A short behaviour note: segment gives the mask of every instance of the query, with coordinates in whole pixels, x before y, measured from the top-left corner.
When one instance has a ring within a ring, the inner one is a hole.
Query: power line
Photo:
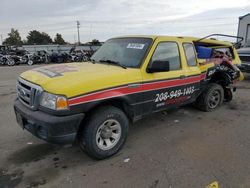
[[[234,17],[226,17],[220,18],[222,17],[212,18],[193,18],[188,17],[184,18],[181,18],[173,20],[162,20],[158,22],[163,23],[173,23],[186,22],[190,23],[194,22],[198,22],[203,21],[201,22],[207,21],[222,20],[236,18]],[[87,24],[117,24],[115,23],[122,24],[136,24],[150,21],[148,20],[132,20],[128,21],[116,20],[88,20],[82,19],[84,20],[80,20],[77,22],[83,22]],[[27,30],[27,28],[39,28],[37,29],[44,27],[51,27],[55,28],[59,26],[57,25],[66,25],[74,23],[72,21],[68,21],[66,22],[58,22],[47,24],[41,24],[30,27],[31,26],[15,26],[20,30]],[[3,28],[0,30],[7,30],[11,29],[9,28],[5,27],[7,28]]]

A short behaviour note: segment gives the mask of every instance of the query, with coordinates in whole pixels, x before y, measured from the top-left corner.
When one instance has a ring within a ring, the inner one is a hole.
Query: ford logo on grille
[[[26,94],[25,90],[21,89],[20,88],[19,92],[21,96],[25,97],[26,95]]]

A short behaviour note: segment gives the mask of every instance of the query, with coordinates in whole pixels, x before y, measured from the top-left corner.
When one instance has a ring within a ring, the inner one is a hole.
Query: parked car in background
[[[21,56],[15,55],[11,55],[11,57],[14,61],[15,62],[14,65],[24,64],[33,65],[33,63],[34,63],[32,59],[32,55],[27,53],[28,54],[25,54]]]
[[[32,58],[34,63],[38,64],[43,63],[49,63],[50,61],[50,56],[48,52],[44,50],[39,50],[41,51],[38,51],[34,53]]]
[[[41,48],[25,48],[21,46],[10,46],[0,45],[0,65],[8,65],[10,66],[22,64],[27,64],[29,65],[46,63],[56,63],[77,62],[84,62],[89,61],[91,57],[98,48],[97,47],[85,46],[75,46],[68,50],[63,48],[64,47],[59,47],[55,50],[50,50]]]
[[[33,65],[32,54],[31,55],[28,51],[24,50],[21,50],[15,47],[11,48],[7,48],[9,49],[5,51],[5,57],[6,57],[8,61],[7,60],[7,65],[12,65],[10,66],[15,65],[24,64]]]
[[[239,69],[243,72],[245,72],[250,73],[250,45],[249,47],[241,48],[237,50],[238,52],[239,57],[241,60],[241,65],[239,65]]]
[[[71,60],[71,58],[69,54],[65,52],[59,52],[61,51],[57,52],[53,51],[52,52],[49,58],[50,58],[50,62],[55,63],[61,63],[70,62]]]
[[[84,62],[89,61],[91,57],[94,53],[95,52],[91,49],[92,50],[89,50],[74,49],[70,51],[71,61],[74,62]]]

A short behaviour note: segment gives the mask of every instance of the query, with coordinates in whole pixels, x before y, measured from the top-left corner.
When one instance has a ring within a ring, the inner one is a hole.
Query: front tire
[[[207,86],[207,87],[199,97],[197,98],[196,103],[195,102],[197,108],[203,111],[209,112],[214,110],[221,105],[224,99],[224,91],[222,86],[218,84],[214,83],[212,83]]]
[[[111,106],[106,106],[99,108],[95,111],[87,121],[82,130],[80,141],[80,147],[90,156],[96,159],[104,159],[109,157],[117,153],[121,149],[125,142],[128,134],[129,126],[129,121],[127,117],[123,111],[118,108]]]

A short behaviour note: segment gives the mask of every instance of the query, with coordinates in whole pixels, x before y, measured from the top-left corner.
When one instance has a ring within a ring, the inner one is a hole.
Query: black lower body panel
[[[75,141],[78,129],[84,116],[83,113],[65,116],[57,116],[48,114],[41,111],[33,111],[24,106],[20,101],[16,100],[14,106],[14,108],[18,124],[24,129],[25,129],[37,137],[46,141],[50,143],[57,144],[71,144]]]

